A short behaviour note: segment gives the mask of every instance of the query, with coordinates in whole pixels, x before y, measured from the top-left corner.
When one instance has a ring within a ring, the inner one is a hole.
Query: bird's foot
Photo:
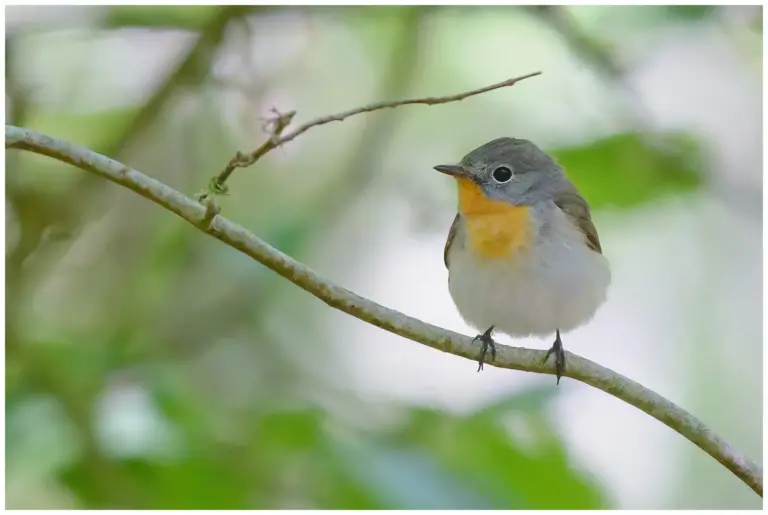
[[[565,369],[565,354],[559,331],[558,329],[556,332],[556,338],[551,348],[547,352],[544,359],[545,364],[552,353],[555,357],[555,367],[558,386],[563,373]]]
[[[478,372],[483,369],[484,361],[487,353],[490,350],[492,360],[496,360],[496,346],[494,341],[491,336],[494,326],[491,326],[483,333],[476,336],[473,340],[473,342],[478,340],[482,343],[482,347],[479,360]]]

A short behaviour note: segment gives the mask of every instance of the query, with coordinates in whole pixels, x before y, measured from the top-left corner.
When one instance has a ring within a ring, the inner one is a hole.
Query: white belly
[[[481,332],[493,325],[499,331],[515,337],[552,335],[557,329],[566,332],[588,322],[605,300],[611,276],[607,260],[604,256],[587,248],[580,233],[560,220],[555,225],[559,226],[544,238],[540,236],[536,245],[531,249],[511,258],[488,261],[469,252],[464,240],[455,242],[449,255],[449,290],[457,309],[466,322]],[[456,239],[465,238],[461,229]]]

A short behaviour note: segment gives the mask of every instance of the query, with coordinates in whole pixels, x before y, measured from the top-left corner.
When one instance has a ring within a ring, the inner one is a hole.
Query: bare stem
[[[6,148],[15,148],[45,155],[98,175],[133,191],[181,217],[199,229],[247,255],[331,306],[378,327],[432,348],[476,361],[480,353],[480,346],[469,337],[429,324],[373,302],[325,279],[312,270],[272,247],[243,228],[212,212],[210,207],[206,207],[164,184],[109,158],[84,148],[25,129],[6,125]],[[564,375],[602,390],[636,407],[679,433],[718,461],[762,497],[762,467],[748,459],[691,414],[667,399],[634,381],[575,354],[567,353],[568,366]],[[555,374],[553,362],[543,362],[545,351],[498,345],[497,354],[485,364],[503,368],[548,374]]]
[[[248,154],[237,153],[229,162],[219,175],[212,179],[209,189],[211,193],[225,194],[227,190],[225,183],[235,169],[247,167],[256,163],[259,159],[272,150],[294,139],[305,132],[314,127],[337,121],[342,121],[349,117],[359,114],[389,108],[412,104],[435,105],[453,102],[501,88],[512,86],[523,80],[540,75],[543,72],[534,72],[525,75],[503,81],[492,85],[458,94],[440,97],[429,97],[388,101],[374,103],[339,113],[318,118],[304,124],[283,136],[281,134],[294,117],[295,111],[283,114],[273,110],[276,116],[270,120],[273,128],[268,139],[255,150]],[[207,193],[199,197],[200,201],[207,197]]]

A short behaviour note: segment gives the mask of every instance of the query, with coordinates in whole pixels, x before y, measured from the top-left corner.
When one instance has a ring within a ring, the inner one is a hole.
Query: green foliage
[[[413,413],[409,424],[402,429],[398,439],[402,443],[424,450],[443,467],[472,487],[497,509],[596,509],[606,507],[606,502],[598,486],[590,479],[575,471],[569,461],[562,443],[553,432],[543,413],[553,389],[521,393],[466,416],[446,418],[443,414],[430,410],[418,410]],[[524,431],[528,438],[524,439],[504,423],[515,422],[511,427]]]
[[[664,6],[664,14],[672,18],[678,18],[686,20],[697,20],[711,16],[719,6],[705,5],[671,5],[669,6]]]
[[[606,31],[619,31],[623,28],[627,29],[656,28],[662,25],[677,25],[698,22],[714,15],[721,6],[703,5],[628,5],[616,10],[611,6],[571,6],[567,8],[571,15],[582,23],[589,33],[602,33]]]
[[[620,133],[595,141],[583,146],[553,149],[551,153],[566,170],[569,176],[595,209],[606,206],[623,207],[632,207],[660,196],[685,193],[699,186],[704,180],[697,165],[698,147],[690,138],[678,134],[666,136],[663,141],[665,147],[653,146],[644,135],[633,133]]]
[[[210,440],[212,418],[206,421],[189,411],[199,411],[194,402],[184,407],[168,398],[160,402],[164,415],[174,422],[175,434],[182,439],[177,452],[162,456],[152,455],[104,458],[85,452],[59,472],[62,481],[73,491],[84,506],[171,509],[255,509],[298,508],[343,509],[595,509],[607,507],[606,501],[593,481],[573,467],[559,438],[554,434],[544,414],[554,388],[518,393],[468,415],[455,415],[431,409],[411,408],[401,414],[403,422],[387,430],[364,431],[352,429],[319,409],[275,410],[247,415],[247,431],[233,441]],[[524,441],[504,427],[509,416],[531,432]]]
[[[190,30],[198,30],[205,28],[221,7],[217,6],[187,6],[182,9],[174,6],[149,5],[145,6],[110,6],[105,25],[113,27],[137,27],[174,28]]]

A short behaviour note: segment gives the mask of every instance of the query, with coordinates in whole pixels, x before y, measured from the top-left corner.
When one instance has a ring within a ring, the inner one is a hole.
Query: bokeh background
[[[231,196],[220,198],[223,214],[338,283],[372,299],[435,324],[471,334],[450,302],[441,250],[455,210],[455,185],[430,169],[501,135],[529,138],[557,157],[591,203],[614,278],[608,302],[590,324],[567,335],[566,347],[649,386],[689,410],[754,461],[762,458],[762,173],[762,9],[758,7],[507,7],[6,7],[6,120],[107,154],[192,196],[239,150],[252,150],[264,140],[263,119],[274,108],[297,111],[297,123],[374,101],[456,93],[538,70],[544,75],[458,103],[380,111],[314,129],[230,178]],[[6,156],[6,503],[13,508],[759,508],[760,499],[729,472],[681,436],[631,406],[576,381],[489,368],[478,374],[474,363],[405,340],[333,310],[265,268],[127,190],[47,158],[11,151]],[[517,343],[544,349],[550,341],[532,340]]]

